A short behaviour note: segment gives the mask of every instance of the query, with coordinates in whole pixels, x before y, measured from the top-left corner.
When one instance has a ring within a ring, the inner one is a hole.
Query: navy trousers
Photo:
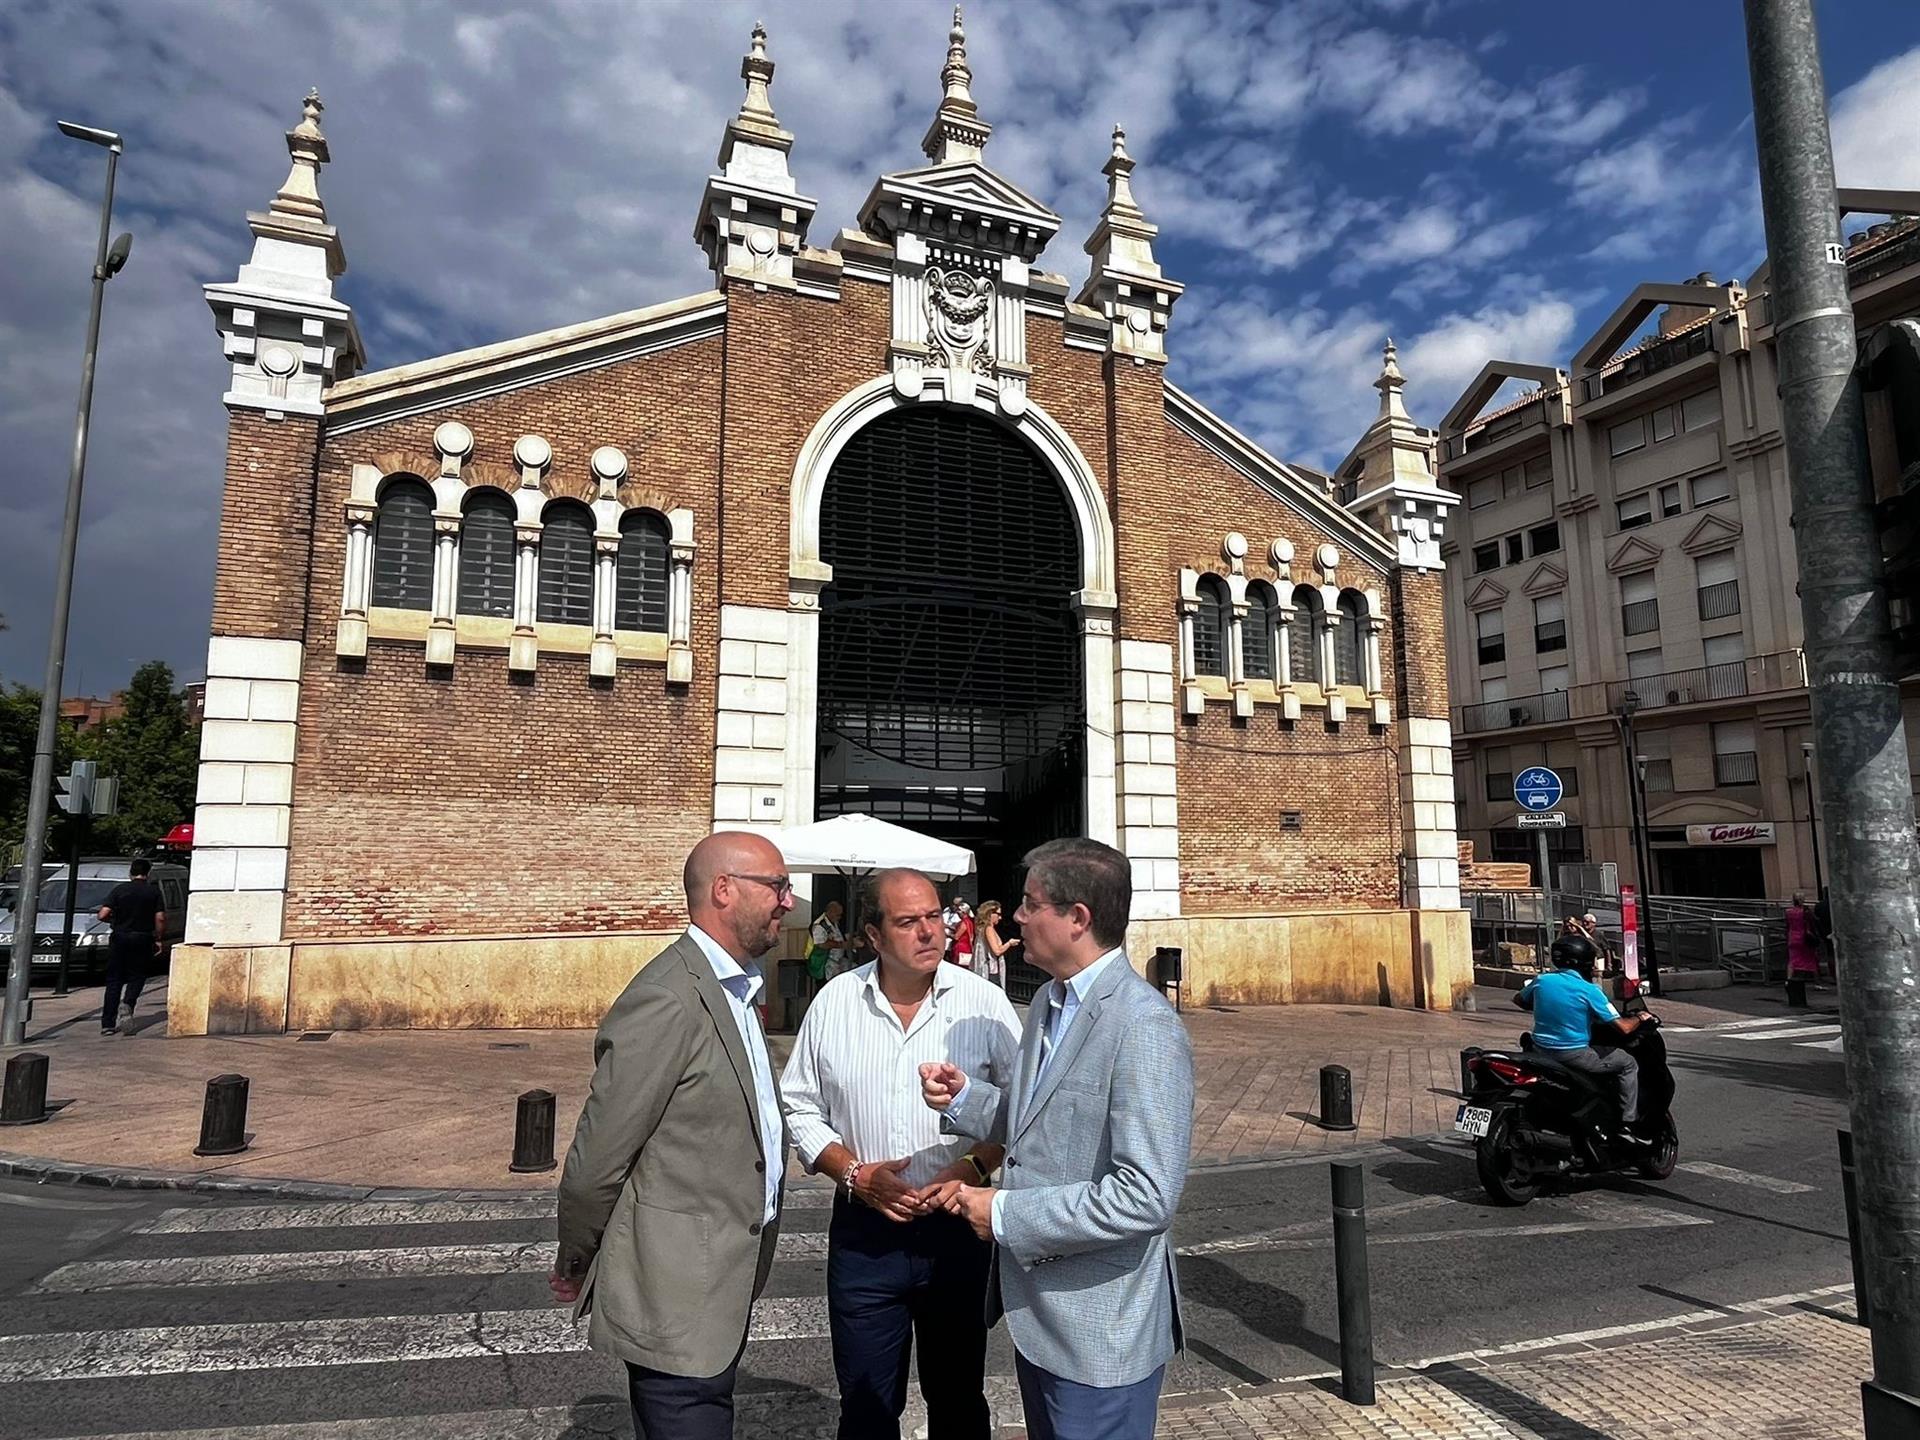
[[[838,1440],[898,1440],[914,1342],[917,1337],[920,1385],[928,1408],[928,1440],[989,1440],[989,1411],[984,1396],[986,1333],[983,1304],[992,1249],[957,1217],[941,1213],[902,1224],[842,1195],[836,1197],[829,1232],[827,1292],[834,1361],[841,1398]]]
[[[1016,1370],[1021,1392],[1029,1440],[1153,1440],[1158,1399],[1165,1372],[1164,1365],[1135,1384],[1115,1387],[1095,1387],[1068,1380],[1032,1364],[1016,1350]]]
[[[734,1396],[738,1359],[723,1372],[713,1377],[683,1377],[628,1363],[630,1397],[638,1440],[734,1440]]]

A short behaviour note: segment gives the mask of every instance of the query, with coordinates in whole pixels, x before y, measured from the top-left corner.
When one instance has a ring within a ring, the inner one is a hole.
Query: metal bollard
[[[248,1077],[236,1074],[224,1074],[207,1081],[200,1140],[194,1151],[195,1155],[214,1156],[234,1154],[245,1150],[248,1144],[245,1131],[249,1084]]]
[[[555,1097],[552,1092],[538,1088],[518,1096],[514,1148],[510,1171],[518,1173],[542,1172],[555,1168]]]
[[[1838,1138],[1852,1273],[1856,1298],[1857,1323],[1864,1327],[1871,1326],[1867,1283],[1867,1270],[1863,1257],[1859,1229],[1855,1165],[1850,1131],[1837,1131]]]
[[[1351,1074],[1344,1066],[1329,1065],[1320,1069],[1320,1111],[1319,1122],[1323,1129],[1337,1131],[1350,1131],[1357,1128],[1353,1116]]]
[[[13,1126],[40,1123],[49,1118],[46,1106],[47,1081],[49,1061],[45,1054],[37,1052],[23,1052],[8,1059],[5,1068],[4,1091],[0,1093],[0,1125]]]
[[[1332,1205],[1343,1399],[1356,1406],[1376,1403],[1366,1233],[1364,1173],[1359,1161],[1332,1162]]]

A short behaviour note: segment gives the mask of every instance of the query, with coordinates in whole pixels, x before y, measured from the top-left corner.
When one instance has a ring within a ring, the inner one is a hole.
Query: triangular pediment
[[[1539,565],[1526,580],[1522,588],[1525,595],[1538,596],[1561,592],[1566,588],[1567,578],[1565,570],[1555,562],[1547,561]]]
[[[1685,553],[1695,556],[1727,548],[1737,541],[1743,530],[1737,519],[1711,511],[1695,525],[1680,542],[1680,547]]]
[[[1617,574],[1649,567],[1655,564],[1663,553],[1663,547],[1640,535],[1632,534],[1618,545],[1606,565],[1609,572]]]
[[[1496,608],[1504,603],[1509,593],[1506,588],[1490,578],[1485,578],[1475,585],[1466,598],[1467,608],[1471,611]]]
[[[1031,212],[1058,222],[1059,218],[1037,199],[977,161],[953,165],[923,167],[884,176],[883,180],[945,198]]]
[[[991,252],[1012,253],[1031,262],[1058,231],[1061,218],[1015,184],[975,160],[892,173],[879,178],[858,213],[861,228],[885,241],[901,231]]]

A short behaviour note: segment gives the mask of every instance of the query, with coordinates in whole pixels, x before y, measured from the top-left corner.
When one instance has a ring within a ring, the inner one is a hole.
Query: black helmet
[[[1561,969],[1573,968],[1588,976],[1593,973],[1596,957],[1595,946],[1583,935],[1562,935],[1553,941],[1550,952],[1551,960],[1554,966]]]

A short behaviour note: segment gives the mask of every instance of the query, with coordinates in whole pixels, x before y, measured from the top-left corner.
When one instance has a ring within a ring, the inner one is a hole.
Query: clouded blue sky
[[[101,155],[54,132],[56,117],[118,129],[128,139],[115,226],[135,233],[133,264],[109,289],[66,690],[104,693],[153,656],[197,677],[203,664],[223,455],[225,366],[199,286],[232,277],[251,245],[243,214],[263,207],[287,170],[282,134],[317,84],[334,159],[321,186],[350,263],[342,283],[378,368],[669,299],[707,283],[690,232],[725,120],[739,104],[738,60],[754,18],[770,27],[778,116],[797,137],[791,165],[819,206],[810,241],[829,245],[878,174],[920,163],[916,145],[937,102],[950,7],[935,0],[346,0],[126,0],[12,0],[0,21],[0,539],[0,680],[39,682],[82,339]],[[1581,8],[1491,0],[1214,0],[1194,4],[973,0],[966,10],[976,99],[995,128],[987,162],[1066,217],[1042,264],[1080,281],[1112,123],[1127,125],[1139,200],[1161,228],[1160,261],[1187,288],[1169,335],[1173,378],[1281,455],[1323,466],[1337,461],[1373,413],[1381,340],[1397,338],[1417,418],[1433,424],[1488,357],[1560,363],[1639,280],[1748,275],[1763,255],[1740,8],[1734,0],[1622,0]],[[1911,0],[1826,0],[1818,5],[1842,184],[1920,187],[1920,7]]]

